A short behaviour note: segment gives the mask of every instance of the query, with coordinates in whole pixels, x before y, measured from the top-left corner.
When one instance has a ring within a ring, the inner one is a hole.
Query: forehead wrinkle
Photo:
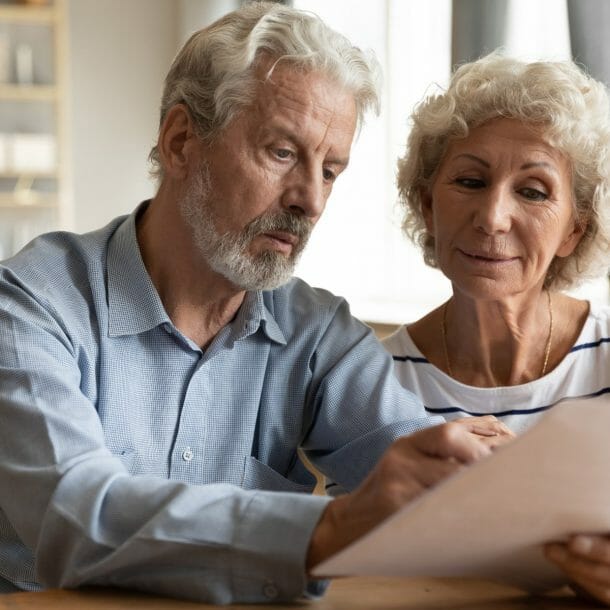
[[[276,89],[276,96],[285,98],[294,108],[303,107],[311,108],[315,107],[319,109],[319,114],[330,114],[329,121],[336,112],[337,106],[334,102],[334,95],[329,95],[329,89],[334,89],[339,92],[343,93],[347,90],[335,79],[324,71],[312,69],[313,70],[295,68],[286,63],[282,63],[270,57],[258,65],[259,83],[262,89],[265,85]],[[319,102],[328,97],[328,105],[323,105]]]
[[[319,145],[316,149],[317,150],[322,147],[323,143],[328,139],[329,133],[331,129],[332,120],[337,114],[336,110],[332,112],[327,123]],[[344,167],[347,167],[349,160],[349,155],[345,158],[335,157],[326,159],[327,162]]]
[[[332,140],[332,131],[340,132],[344,129],[352,134],[349,144],[351,149],[356,117],[355,102],[346,90],[339,89],[334,93],[335,84],[323,76],[317,77],[313,75],[314,86],[307,88],[307,84],[311,84],[305,76],[301,86],[292,84],[289,78],[287,85],[281,82],[267,83],[270,88],[257,99],[257,105],[266,115],[271,117],[277,131],[298,143],[302,140],[300,129],[295,129],[295,117],[289,116],[292,112],[306,119],[305,123],[320,133],[315,137],[318,141],[315,147],[316,152],[322,149],[325,143]],[[339,156],[328,161],[345,167],[349,161],[349,154],[345,157]],[[349,100],[349,104],[338,104],[333,101],[338,99],[342,102],[344,97]],[[306,99],[301,95],[306,91]]]
[[[298,92],[291,91],[287,92],[283,87],[279,95],[275,96],[275,108],[284,112],[288,111],[311,119],[316,122],[326,125],[326,130],[332,121],[334,114],[334,109],[325,107],[321,102],[320,98],[309,94],[306,100],[298,96]],[[287,95],[292,92],[295,95]]]

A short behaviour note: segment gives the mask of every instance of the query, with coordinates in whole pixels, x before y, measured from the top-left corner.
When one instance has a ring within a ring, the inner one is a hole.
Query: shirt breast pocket
[[[244,461],[244,473],[242,479],[241,487],[245,489],[257,489],[269,491],[292,492],[311,493],[316,485],[316,479],[314,475],[308,472],[299,473],[303,482],[296,482],[288,479],[267,465],[261,462],[252,456],[247,456]]]

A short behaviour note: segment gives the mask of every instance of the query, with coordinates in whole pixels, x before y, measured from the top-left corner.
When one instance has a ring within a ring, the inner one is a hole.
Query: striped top
[[[589,315],[575,344],[558,366],[543,377],[521,385],[489,388],[483,388],[466,385],[455,380],[429,362],[414,344],[405,326],[401,326],[397,331],[382,342],[393,357],[396,373],[402,385],[420,397],[429,413],[443,416],[448,420],[471,415],[493,414],[518,433],[531,426],[549,409],[568,398],[598,397],[610,392],[610,307],[602,307],[591,303]]]

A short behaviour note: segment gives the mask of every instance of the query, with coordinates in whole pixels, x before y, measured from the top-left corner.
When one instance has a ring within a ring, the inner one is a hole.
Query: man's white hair
[[[287,62],[297,70],[320,72],[354,93],[359,127],[368,109],[379,110],[380,67],[373,54],[367,54],[356,47],[345,37],[330,28],[315,14],[268,2],[251,2],[226,15],[208,27],[193,34],[175,58],[165,81],[160,114],[161,125],[169,109],[180,102],[188,107],[201,139],[210,141],[225,127],[238,112],[252,102],[257,83],[255,75],[259,60],[263,57],[271,58],[274,67],[278,62]],[[163,173],[156,145],[149,156],[152,166],[151,173],[159,179]]]

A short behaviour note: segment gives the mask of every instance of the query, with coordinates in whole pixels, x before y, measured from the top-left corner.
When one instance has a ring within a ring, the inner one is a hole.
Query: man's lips
[[[299,238],[294,234],[288,232],[276,231],[261,234],[262,237],[272,241],[277,250],[288,253],[290,253],[299,242]]]
[[[264,234],[265,236],[282,241],[294,246],[298,243],[299,239],[296,235],[288,232],[269,232]]]

